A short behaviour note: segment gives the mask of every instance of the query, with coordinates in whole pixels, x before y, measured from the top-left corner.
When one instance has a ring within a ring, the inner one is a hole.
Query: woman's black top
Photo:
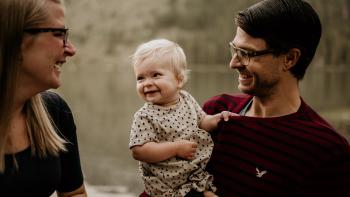
[[[48,91],[41,93],[48,111],[53,121],[57,128],[57,133],[69,143],[66,144],[67,152],[60,152],[59,157],[51,155],[45,158],[40,158],[31,154],[31,148],[29,147],[24,150],[14,154],[5,155],[5,163],[6,167],[4,173],[0,173],[0,197],[8,197],[27,196],[34,197],[48,197],[55,191],[66,192],[75,190],[83,184],[83,177],[80,163],[78,146],[77,141],[76,128],[71,111],[65,101],[57,94],[52,92]],[[18,165],[18,169],[14,165],[14,157],[15,157]]]

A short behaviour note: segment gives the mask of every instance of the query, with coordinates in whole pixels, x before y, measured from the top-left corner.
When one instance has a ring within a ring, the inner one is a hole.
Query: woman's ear
[[[293,48],[291,49],[286,53],[285,57],[283,70],[287,71],[288,70],[290,69],[296,64],[300,57],[301,53],[301,51],[297,48]]]

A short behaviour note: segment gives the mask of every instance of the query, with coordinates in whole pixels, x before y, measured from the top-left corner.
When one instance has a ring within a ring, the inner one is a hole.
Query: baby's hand
[[[226,111],[222,111],[220,114],[220,119],[226,121],[228,121],[231,117],[240,116],[237,114],[232,112]]]
[[[180,141],[175,141],[177,149],[176,151],[176,155],[181,158],[188,160],[190,160],[194,159],[197,147],[197,143],[186,140],[178,140]]]

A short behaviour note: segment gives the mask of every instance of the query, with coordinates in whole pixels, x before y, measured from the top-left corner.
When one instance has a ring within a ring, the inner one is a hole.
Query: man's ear
[[[292,68],[298,61],[300,57],[301,53],[301,51],[297,48],[293,48],[291,49],[286,53],[285,57],[283,70],[287,71],[288,70]]]

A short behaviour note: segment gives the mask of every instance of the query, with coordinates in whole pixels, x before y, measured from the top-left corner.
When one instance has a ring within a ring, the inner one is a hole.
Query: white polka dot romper
[[[192,189],[200,192],[207,190],[215,191],[217,189],[212,185],[213,178],[208,172],[204,171],[212,152],[213,146],[213,142],[208,132],[197,127],[205,115],[205,113],[196,101],[188,92],[181,90],[180,95],[180,100],[176,105],[164,107],[150,103],[146,103],[140,110],[135,113],[130,135],[130,140],[129,147],[131,148],[136,145],[142,145],[148,142],[164,142],[180,140],[181,139],[190,140],[198,143],[198,147],[194,160],[189,161],[177,157],[171,158],[161,162],[155,163],[150,163],[140,162],[140,169],[145,186],[146,193],[152,196],[184,196]]]

